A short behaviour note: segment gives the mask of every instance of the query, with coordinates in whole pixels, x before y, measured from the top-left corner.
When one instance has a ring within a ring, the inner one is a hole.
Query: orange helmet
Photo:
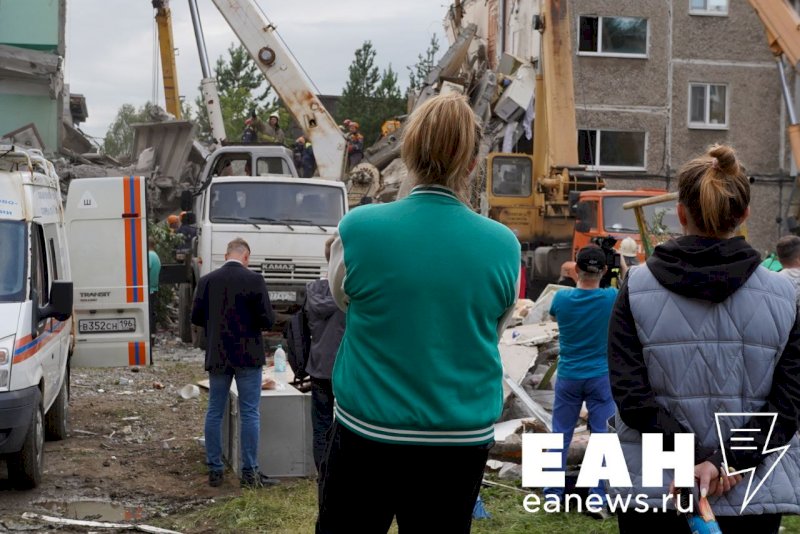
[[[167,218],[167,224],[172,225],[180,222],[180,217],[177,215],[172,214],[174,215],[169,215]]]

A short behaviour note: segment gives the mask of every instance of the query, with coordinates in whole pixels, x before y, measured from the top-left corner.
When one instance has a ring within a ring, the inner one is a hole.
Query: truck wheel
[[[69,378],[69,373],[67,372],[61,389],[56,399],[50,409],[45,416],[45,434],[47,439],[57,441],[66,439],[68,428],[68,414],[69,390],[68,386]]]
[[[191,318],[191,311],[193,292],[191,285],[187,283],[179,285],[179,334],[182,341],[190,344],[193,340]]]
[[[41,482],[43,470],[44,433],[44,422],[42,401],[39,393],[35,408],[33,412],[31,422],[21,451],[9,455],[7,463],[10,479],[13,485],[19,489],[31,489],[35,487]]]

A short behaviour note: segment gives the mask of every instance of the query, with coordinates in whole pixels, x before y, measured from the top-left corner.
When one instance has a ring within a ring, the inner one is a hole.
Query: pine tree
[[[381,125],[384,121],[404,112],[404,103],[397,81],[397,73],[390,67],[381,73],[375,62],[377,53],[370,41],[365,41],[355,53],[355,57],[349,68],[349,77],[338,106],[337,120],[351,119],[359,123],[361,132],[365,139],[365,146],[369,146],[379,138]]]
[[[134,134],[131,124],[151,122],[157,116],[164,112],[151,102],[147,102],[137,110],[135,106],[123,103],[109,128],[104,139],[103,148],[104,152],[110,156],[126,161],[131,161],[135,155],[132,155]]]
[[[239,140],[244,129],[245,121],[253,110],[262,120],[267,121],[267,115],[278,108],[274,99],[269,100],[271,89],[252,58],[244,47],[231,45],[228,50],[228,59],[218,58],[214,69],[221,110],[227,138],[232,141]],[[195,104],[199,111],[196,117],[198,139],[208,142],[212,141],[211,129],[206,110],[205,103],[201,95],[195,99]]]
[[[421,89],[428,75],[435,65],[436,55],[440,48],[437,35],[433,34],[425,55],[419,53],[417,63],[413,66],[406,67],[409,72],[409,86],[406,93],[413,93]]]

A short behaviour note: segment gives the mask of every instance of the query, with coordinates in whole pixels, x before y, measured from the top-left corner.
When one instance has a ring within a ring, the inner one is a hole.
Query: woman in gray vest
[[[800,514],[800,444],[796,436],[800,406],[800,328],[793,290],[789,280],[760,266],[760,256],[736,231],[749,215],[750,189],[748,179],[730,147],[714,146],[704,155],[687,163],[678,175],[679,196],[677,209],[684,235],[657,247],[645,265],[632,270],[622,287],[610,321],[608,356],[611,385],[618,410],[615,422],[633,488],[610,488],[611,493],[645,495],[650,512],[618,514],[620,533],[652,531],[689,534],[686,517],[663,513],[662,506],[672,480],[672,473],[665,469],[662,487],[643,487],[641,433],[662,433],[665,450],[671,450],[675,433],[694,433],[695,445],[695,511],[698,494],[707,496],[723,533],[777,534],[783,514]],[[750,472],[727,477],[728,472],[740,473],[755,468],[754,480],[749,485]],[[761,453],[789,444],[787,452]]]

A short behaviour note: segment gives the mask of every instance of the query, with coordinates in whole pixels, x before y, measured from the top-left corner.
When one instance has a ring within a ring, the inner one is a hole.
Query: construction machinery
[[[768,45],[776,60],[783,94],[787,110],[788,120],[787,132],[794,162],[796,167],[800,169],[800,126],[785,71],[784,58],[788,59],[790,66],[796,70],[800,70],[800,16],[794,8],[785,0],[747,0],[756,12],[765,28]],[[790,199],[785,218],[789,232],[800,234],[800,175],[798,175]]]
[[[155,19],[157,24],[159,47],[162,69],[163,82],[167,112],[173,115],[177,120],[181,120],[181,105],[178,87],[177,72],[175,59],[171,17],[171,11],[169,7],[169,0],[152,0],[153,7],[156,11]]]
[[[331,180],[343,180],[345,174],[346,153],[347,144],[344,135],[316,95],[312,85],[287,47],[278,36],[275,28],[252,0],[212,0],[215,5],[251,56],[285,107],[303,131],[307,141],[311,142],[320,178]]]
[[[600,175],[579,164],[570,27],[571,22],[566,1],[542,0],[540,13],[534,17],[534,29],[540,33],[540,52],[535,66],[507,55],[501,63],[515,65],[504,74],[507,86],[494,105],[494,115],[510,123],[521,120],[533,94],[535,105],[532,154],[497,152],[488,153],[486,169],[486,193],[488,216],[508,226],[522,243],[529,295],[536,296],[545,285],[557,279],[563,262],[573,259],[579,249],[591,243],[599,243],[609,236],[618,241],[630,236],[639,241],[635,217],[621,207],[626,202],[662,194],[665,190],[607,190]],[[668,225],[677,226],[674,211],[665,218]]]

